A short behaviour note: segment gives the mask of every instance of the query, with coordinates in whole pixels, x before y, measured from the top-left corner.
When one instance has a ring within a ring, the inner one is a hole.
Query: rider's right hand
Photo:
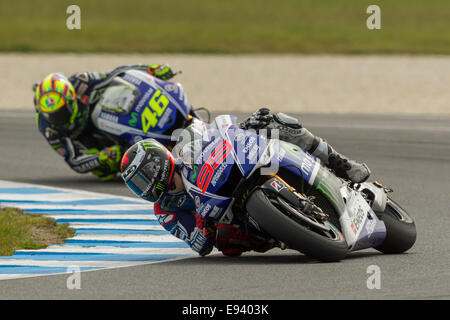
[[[167,64],[154,64],[149,66],[148,67],[148,72],[152,75],[162,80],[168,80],[172,78],[175,74],[172,70],[170,66]]]
[[[111,146],[113,147],[108,147],[104,149],[99,152],[99,158],[98,156],[99,163],[107,167],[110,171],[115,173],[119,171],[120,167],[120,163],[122,154],[119,146]]]

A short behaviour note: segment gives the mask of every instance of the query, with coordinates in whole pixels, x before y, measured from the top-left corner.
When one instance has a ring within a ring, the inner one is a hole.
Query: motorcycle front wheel
[[[415,224],[413,220],[401,206],[391,199],[388,199],[385,211],[383,212],[376,212],[379,219],[383,221],[386,227],[387,234],[385,239],[381,245],[374,248],[382,253],[391,254],[402,253],[410,249],[414,245],[417,236]]]
[[[251,194],[246,203],[246,208],[248,213],[258,224],[263,230],[276,239],[286,244],[289,249],[293,249],[323,262],[332,262],[342,260],[346,255],[348,251],[348,246],[343,236],[336,227],[332,225],[328,221],[322,222],[315,220],[308,224],[309,217],[305,216],[302,212],[295,208],[286,208],[286,203],[282,204],[274,197],[270,197],[259,188]],[[293,219],[292,210],[297,210],[297,215],[304,215],[299,219]]]

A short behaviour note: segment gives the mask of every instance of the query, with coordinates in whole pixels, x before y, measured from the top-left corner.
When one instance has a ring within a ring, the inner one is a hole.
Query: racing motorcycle
[[[210,221],[227,224],[236,218],[252,226],[270,238],[284,244],[288,247],[321,261],[339,261],[352,251],[373,248],[384,253],[402,253],[411,248],[416,241],[416,230],[414,221],[402,207],[388,196],[393,191],[377,182],[352,183],[339,178],[329,169],[320,164],[320,160],[293,144],[275,139],[269,139],[263,134],[241,129],[237,126],[235,117],[223,114],[209,124],[196,120],[182,132],[172,152],[181,167],[182,178],[187,191],[195,201],[197,212],[204,218]]]
[[[174,130],[187,126],[192,118],[202,119],[198,111],[202,110],[207,112],[209,118],[209,112],[203,108],[193,109],[181,84],[176,82],[164,81],[138,70],[129,70],[115,77],[105,89],[96,92],[96,96],[91,98],[93,101],[97,100],[91,115],[91,120],[96,128],[109,136],[109,138],[126,149],[138,141],[147,138],[153,138],[167,146],[174,143],[172,136]]]

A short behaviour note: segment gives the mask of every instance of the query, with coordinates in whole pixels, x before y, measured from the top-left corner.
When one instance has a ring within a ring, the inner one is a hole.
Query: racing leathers
[[[43,117],[36,114],[37,125],[41,133],[47,140],[50,145],[66,162],[76,173],[84,173],[91,172],[102,180],[109,180],[115,177],[120,165],[121,156],[125,150],[115,138],[102,132],[95,127],[91,120],[93,108],[104,91],[116,76],[128,70],[140,70],[166,81],[175,75],[169,66],[156,64],[152,65],[144,64],[139,65],[121,66],[108,73],[96,72],[83,72],[72,75],[69,79],[75,90],[79,110],[74,122],[69,127],[57,126],[51,124]]]

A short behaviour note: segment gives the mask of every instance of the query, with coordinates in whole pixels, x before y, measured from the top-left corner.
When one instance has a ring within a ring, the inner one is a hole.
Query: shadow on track
[[[300,264],[333,264],[326,262],[322,262],[292,250],[284,252],[280,251],[276,253],[267,252],[269,253],[245,253],[238,257],[228,257],[218,253],[204,257],[196,257],[170,262],[173,264],[194,265],[253,265],[251,264],[260,265],[269,265]],[[385,256],[384,254],[374,251],[364,252],[357,252],[349,253],[347,257],[339,262],[334,263],[339,263],[354,259],[361,260],[367,258],[371,258]]]

